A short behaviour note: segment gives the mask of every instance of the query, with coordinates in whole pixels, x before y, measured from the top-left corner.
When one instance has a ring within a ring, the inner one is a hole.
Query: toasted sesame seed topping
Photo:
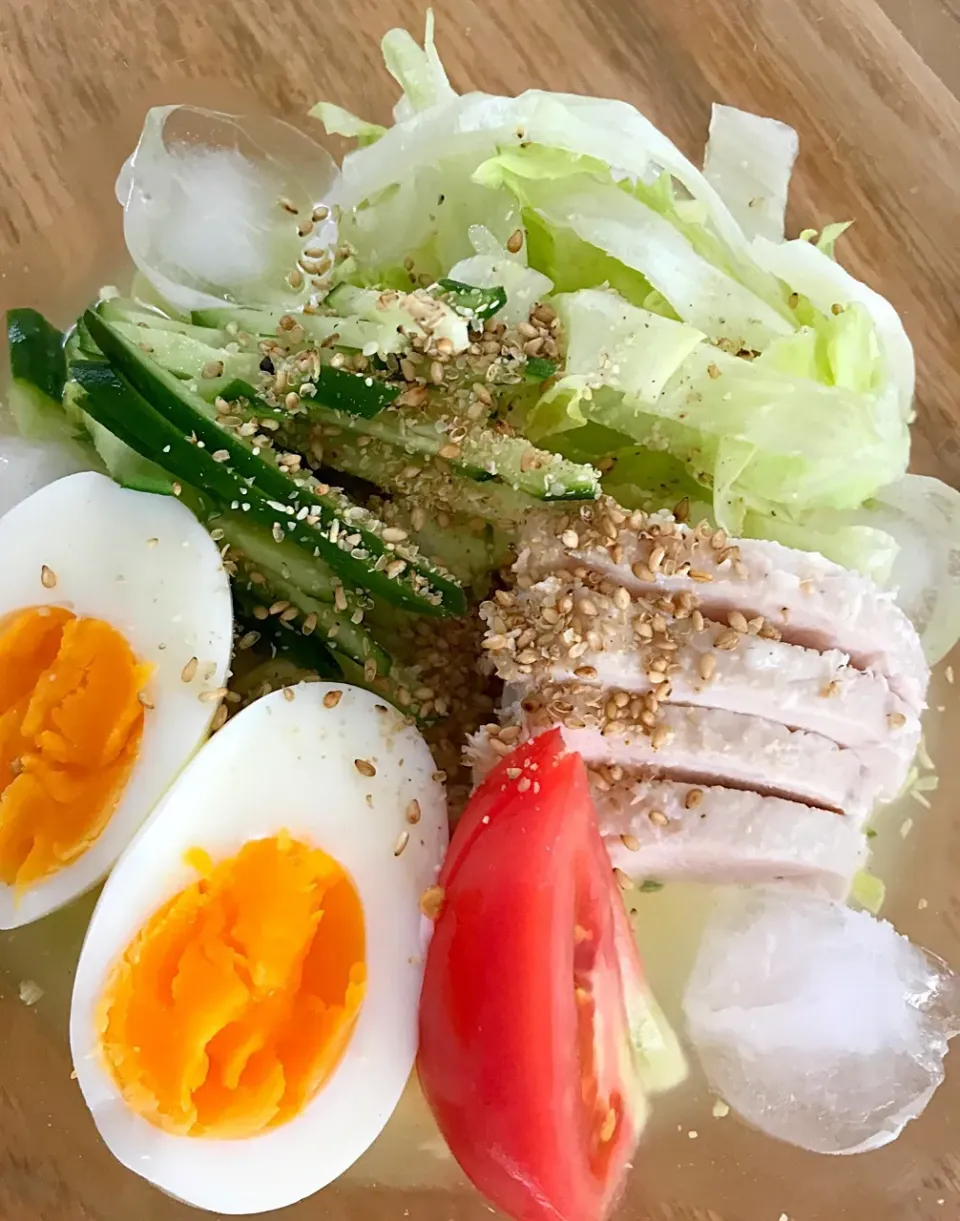
[[[648,818],[651,823],[656,826],[661,827],[668,825],[670,820],[664,812],[658,809],[651,809],[648,814]]]
[[[343,695],[343,691],[338,689],[327,692],[323,699],[324,707],[331,709],[337,706],[340,702]]]
[[[891,728],[896,729],[902,728],[906,724],[907,718],[902,712],[892,712],[887,717],[888,723]]]
[[[51,589],[55,587],[58,579],[56,573],[50,568],[44,564],[41,569],[41,583],[44,588]]]
[[[186,683],[191,682],[196,675],[199,664],[198,657],[192,656],[181,670],[181,680]]]
[[[621,890],[628,890],[632,888],[632,879],[622,870],[614,867],[613,872],[614,876]]]
[[[362,775],[369,778],[376,775],[376,769],[374,765],[368,761],[363,759],[355,759],[354,764],[357,771]]]
[[[295,690],[291,687],[283,687],[283,698],[288,702],[292,702],[295,698]]]
[[[698,788],[694,788],[689,790],[685,797],[684,804],[686,809],[693,809],[698,807],[702,802],[704,798],[703,790]]]
[[[623,845],[628,851],[635,852],[640,850],[641,844],[635,835],[625,833],[620,836],[621,841]]]
[[[146,709],[153,710],[155,705],[143,690],[138,693],[138,699],[141,705]]]
[[[412,799],[409,803],[406,809],[406,819],[408,823],[415,825],[419,823],[421,819],[421,807],[418,799]]]
[[[733,629],[729,629],[720,633],[714,641],[714,648],[725,651],[731,651],[737,649],[740,639],[740,633]]]
[[[220,687],[201,692],[198,697],[201,702],[217,702],[223,699],[227,693],[227,687]]]
[[[201,375],[204,379],[211,379],[219,377],[223,374],[224,368],[224,362],[217,360],[207,362],[202,368]]]
[[[406,848],[410,838],[409,830],[403,830],[399,836],[395,844],[393,852],[394,856],[398,857],[403,853]]]
[[[211,731],[215,732],[222,728],[226,722],[229,714],[227,704],[223,703],[218,707],[211,722]]]
[[[509,252],[514,254],[519,253],[523,245],[523,239],[524,237],[522,229],[516,229],[508,239],[506,245]]]
[[[286,196],[282,195],[277,197],[277,202],[280,207],[287,212],[293,215],[298,215],[299,211],[295,203]]]

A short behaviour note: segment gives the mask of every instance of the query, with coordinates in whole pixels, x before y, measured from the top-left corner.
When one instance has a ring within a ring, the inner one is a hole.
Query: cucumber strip
[[[538,357],[532,357],[527,359],[524,370],[525,380],[541,383],[554,375],[559,367],[557,362],[546,358]]]
[[[232,378],[256,376],[261,358],[259,350],[231,352],[175,330],[146,328],[131,322],[110,322],[117,334],[121,335],[164,368],[178,377],[209,380],[223,376]],[[217,332],[210,331],[210,335],[217,336]]]
[[[369,375],[322,365],[313,383],[316,387],[315,395],[310,399],[330,408],[371,419],[394,401],[400,393],[400,388],[375,379]],[[245,397],[259,406],[265,404],[254,387],[240,379],[236,379],[220,390],[220,396],[230,402]],[[266,410],[273,410],[266,405]]]
[[[482,518],[510,534],[517,530],[531,512],[543,512],[543,502],[494,480],[479,482],[454,471],[446,471],[419,456],[410,456],[393,445],[375,440],[364,446],[359,445],[357,436],[341,431],[336,437],[323,437],[324,464],[335,470],[360,478],[387,491],[410,497],[431,513],[441,510]]]
[[[9,395],[9,403],[20,433],[27,439],[41,439],[73,435],[61,407],[63,389],[66,379],[66,360],[63,349],[64,335],[35,310],[27,308],[9,310],[6,317],[11,379]]]
[[[391,443],[406,452],[445,459],[460,473],[475,477],[475,472],[481,472],[541,500],[572,500],[595,499],[600,495],[600,474],[592,466],[575,463],[535,447],[523,437],[496,432],[481,425],[461,424],[445,404],[420,408],[392,408],[368,420],[332,410],[303,399],[301,404],[309,418],[330,427],[341,428]],[[457,441],[451,441],[451,424],[456,430]]]
[[[458,312],[478,321],[483,321],[493,316],[506,305],[507,296],[503,287],[484,288],[473,286],[448,278],[442,278],[429,290],[444,300]]]
[[[317,492],[306,484],[298,484],[267,459],[267,452],[255,453],[245,440],[216,423],[211,406],[128,342],[112,325],[89,311],[84,318],[102,350],[144,399],[178,428],[202,442],[209,454],[224,450],[234,471],[266,496],[277,501],[287,514],[317,517],[322,528],[316,532],[316,545],[334,570],[392,601],[405,605],[410,609],[435,615],[467,613],[464,590],[455,579],[419,556],[404,557],[403,568],[392,575],[386,574],[397,557],[371,526],[378,523],[360,507],[345,504],[345,498]],[[345,539],[358,539],[347,545]]]
[[[274,616],[263,619],[255,615],[254,610],[261,605],[248,587],[242,587],[238,581],[232,584],[235,618],[240,629],[240,640],[256,634],[255,644],[260,643],[269,647],[273,655],[287,658],[304,671],[315,673],[322,679],[338,680],[344,675],[332,652],[316,635],[304,636],[300,630]]]
[[[96,311],[109,322],[134,325],[154,330],[165,330],[181,334],[205,343],[212,347],[222,347],[232,340],[236,340],[236,334],[232,335],[223,328],[200,326],[179,320],[151,310],[141,303],[129,298],[113,298],[100,301]]]
[[[367,355],[406,352],[410,347],[409,339],[385,323],[353,317],[342,317],[325,314],[294,313],[290,315],[303,330],[306,337],[314,344],[328,343],[334,338],[338,347],[364,351]],[[192,312],[192,321],[197,325],[221,328],[233,323],[245,332],[276,340],[280,322],[289,312],[281,310],[262,310],[225,307]],[[283,332],[285,341],[289,341],[289,332]]]
[[[160,413],[109,365],[91,362],[75,366],[70,372],[87,392],[86,411],[142,456],[157,459],[174,477],[209,493],[224,507],[245,512],[275,535],[292,540],[309,554],[322,559],[350,585],[364,587],[383,599],[422,613],[443,614],[437,604],[390,577],[348,540],[355,536],[340,533],[340,518],[330,515],[329,527],[317,529],[304,519],[312,515],[310,503],[291,502],[287,496],[272,499],[262,488],[213,458],[210,450],[188,440],[173,423]],[[298,489],[275,468],[267,467],[296,493]],[[323,526],[319,513],[313,518]],[[465,602],[463,588],[456,586]],[[347,522],[344,532],[353,527]]]
[[[206,523],[217,540],[229,544],[229,555],[231,559],[241,560],[254,576],[253,584],[258,584],[256,577],[263,575],[268,581],[274,576],[293,583],[306,594],[325,602],[333,602],[342,583],[327,565],[313,556],[307,556],[300,547],[286,539],[277,542],[272,533],[249,520],[248,516],[235,513],[218,511],[208,516]],[[348,599],[348,607],[352,610],[364,603],[344,589],[343,597]]]
[[[286,613],[288,621],[302,631],[313,632],[328,645],[335,643],[338,651],[350,657],[362,666],[370,663],[376,673],[388,678],[393,668],[393,658],[370,634],[364,625],[353,623],[349,613],[337,610],[331,603],[312,598],[293,583],[271,573],[263,585],[253,585],[248,579],[248,571],[241,565],[236,578],[258,601],[261,617],[264,611],[276,606],[281,608],[276,614]]]

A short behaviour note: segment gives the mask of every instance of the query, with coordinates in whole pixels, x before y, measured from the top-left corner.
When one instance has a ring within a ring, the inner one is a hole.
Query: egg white
[[[19,927],[76,898],[104,876],[207,733],[217,704],[199,700],[200,691],[222,687],[229,667],[232,641],[232,612],[229,585],[216,545],[187,508],[173,498],[124,490],[102,475],[86,471],[65,477],[33,494],[0,518],[0,620],[18,609],[44,605],[65,607],[79,616],[102,619],[123,635],[138,660],[155,667],[145,692],[153,707],[146,709],[139,753],[116,809],[100,835],[78,859],[16,896],[15,889],[0,883],[0,928]],[[191,656],[200,662],[195,680],[185,684],[180,674]],[[55,586],[46,589],[40,576],[45,565],[56,578]]]
[[[415,1060],[424,954],[432,926],[419,912],[419,896],[435,881],[448,841],[445,795],[426,742],[395,709],[365,690],[334,683],[308,683],[266,697],[241,712],[203,748],[169,792],[111,874],[92,918],[77,970],[71,1015],[71,1048],[79,1084],[102,1137],[121,1163],[190,1205],[225,1214],[255,1213],[285,1207],[315,1192],[344,1172],[372,1143],[396,1107]],[[112,968],[141,927],[160,906],[197,877],[183,858],[189,848],[204,848],[216,863],[237,853],[246,841],[275,835],[282,830],[331,854],[351,876],[361,900],[365,925],[367,987],[352,1038],[336,1070],[300,1114],[281,1126],[242,1140],[224,1140],[179,1136],[161,1130],[128,1108],[102,1060],[94,1015]],[[421,804],[421,821],[411,826],[405,814],[413,798]],[[355,766],[357,758],[374,764],[377,775],[367,778]],[[324,698],[331,691],[343,692],[336,707],[325,707]],[[399,856],[396,850],[405,832],[410,836]]]

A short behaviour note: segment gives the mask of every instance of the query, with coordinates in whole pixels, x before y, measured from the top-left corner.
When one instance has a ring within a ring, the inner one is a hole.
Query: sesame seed
[[[343,695],[343,691],[338,689],[326,693],[323,699],[324,708],[331,709],[337,706],[340,702]]]
[[[653,571],[645,564],[641,562],[637,562],[632,565],[631,570],[634,576],[640,580],[646,582],[652,582],[656,579]]]
[[[56,573],[46,565],[43,565],[41,569],[41,583],[44,588],[51,589],[55,587],[58,579]]]
[[[201,376],[205,379],[211,379],[219,377],[223,374],[224,369],[224,365],[222,361],[217,360],[205,363],[201,371]]]
[[[419,907],[422,914],[432,920],[436,920],[442,912],[445,899],[445,890],[439,886],[431,886],[424,891],[420,897]]]
[[[373,682],[377,675],[377,664],[376,660],[371,658],[366,661],[364,665],[364,678],[367,683]]]
[[[272,536],[275,542],[280,543],[284,541],[284,532],[280,523],[274,522],[272,525],[271,530]]]
[[[211,689],[200,693],[198,697],[201,702],[217,702],[223,699],[227,693],[227,687],[220,687],[215,689]]]
[[[410,836],[408,830],[403,830],[398,838],[394,847],[393,854],[395,857],[399,857],[404,851],[409,841]]]
[[[632,886],[632,880],[624,871],[618,868],[613,869],[614,876],[621,890],[629,890]]]
[[[906,723],[907,718],[902,712],[893,712],[888,715],[887,719],[890,727],[896,729],[902,728]]]
[[[316,613],[310,612],[305,618],[300,630],[304,636],[310,636],[316,629],[318,620]]]
[[[691,569],[688,574],[691,580],[700,583],[710,583],[713,579],[712,574],[701,570],[695,570]]]
[[[242,636],[238,642],[238,650],[243,651],[247,650],[257,643],[261,637],[260,633],[256,631],[249,631]]]
[[[620,838],[623,845],[628,851],[635,852],[640,850],[641,845],[637,837],[631,834],[622,834]]]
[[[695,788],[689,790],[685,797],[684,804],[686,809],[693,809],[699,806],[702,802],[704,798],[703,790]]]
[[[312,218],[314,222],[321,222],[329,217],[330,213],[329,207],[322,205],[317,205],[312,211]]]
[[[284,210],[293,215],[298,215],[299,211],[295,203],[286,196],[280,195],[277,199],[278,205]]]
[[[290,602],[286,600],[278,600],[269,606],[269,615],[280,615],[290,607]]]
[[[571,550],[576,549],[579,545],[579,536],[573,529],[566,529],[561,536],[561,542],[567,549]]]
[[[363,759],[355,759],[354,764],[357,771],[362,775],[369,778],[376,775],[376,769],[374,765],[368,761]]]
[[[288,702],[292,702],[295,698],[295,693],[292,687],[285,687],[283,690],[283,698]]]
[[[292,391],[285,396],[284,403],[285,406],[288,411],[294,411],[300,406],[300,396],[295,392]]]
[[[268,618],[269,612],[267,608],[261,605],[259,605],[254,607],[252,612],[255,618],[262,621]]]
[[[141,705],[146,709],[153,710],[155,706],[144,691],[138,692],[138,699]]]
[[[522,229],[516,229],[508,239],[506,245],[509,252],[514,254],[519,253],[523,245],[523,233]]]
[[[629,591],[624,587],[620,586],[615,591],[613,597],[613,601],[616,608],[622,611],[628,609],[631,604],[631,597]]]
[[[196,675],[199,663],[197,656],[192,656],[181,670],[181,680],[186,683],[191,682]]]
[[[419,824],[421,817],[421,807],[418,799],[412,799],[408,805],[406,811],[406,821],[412,825]]]
[[[728,623],[733,630],[740,634],[747,634],[749,625],[746,618],[741,611],[731,611],[728,617]]]
[[[665,725],[661,724],[655,727],[651,735],[651,745],[654,750],[658,750],[662,747],[667,745],[672,741],[674,734],[672,730]]]
[[[667,826],[670,820],[667,815],[662,811],[658,809],[651,809],[648,814],[649,821],[654,825],[660,827]]]
[[[721,369],[714,363],[710,363],[707,368],[707,371],[710,378],[715,380],[721,376]]]
[[[445,445],[439,449],[438,456],[447,460],[453,461],[459,458],[462,452],[460,445],[451,443]]]
[[[485,384],[477,382],[473,385],[472,390],[477,399],[486,405],[491,406],[493,402],[492,394]]]
[[[407,531],[399,527],[391,526],[384,529],[381,536],[384,542],[393,543],[405,541],[408,537]]]
[[[228,717],[228,707],[226,703],[222,703],[217,709],[211,722],[211,731],[215,732],[222,728],[226,722]]]
[[[740,635],[737,631],[730,629],[719,634],[714,643],[714,648],[726,651],[731,651],[736,649],[739,643]]]
[[[436,360],[431,363],[429,371],[430,375],[430,381],[435,385],[441,385],[444,380],[444,366],[440,361]]]
[[[387,578],[392,580],[400,576],[406,570],[406,565],[404,561],[399,559],[390,562],[386,567],[384,571]]]
[[[288,624],[298,617],[299,613],[299,609],[295,606],[290,606],[280,614],[280,621]]]

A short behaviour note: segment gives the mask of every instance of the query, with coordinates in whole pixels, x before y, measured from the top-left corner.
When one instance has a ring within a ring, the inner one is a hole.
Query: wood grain
[[[507,0],[437,0],[438,43],[456,88],[513,93],[535,86],[617,96],[638,105],[693,157],[699,157],[713,100],[780,117],[799,129],[802,150],[791,207],[791,229],[849,217],[857,221],[841,252],[849,267],[894,300],[915,342],[919,364],[915,464],[960,484],[960,244],[960,11],[955,0],[590,0],[552,0],[520,5]],[[425,5],[411,0],[310,0],[191,0],[7,0],[0,8],[0,305],[37,304],[66,318],[121,263],[122,236],[111,185],[151,103],[186,101],[276,113],[308,127],[304,112],[319,97],[330,97],[377,120],[387,117],[396,89],[381,69],[377,40],[391,24],[420,28]],[[83,922],[69,913],[25,934],[0,936],[0,1216],[5,1221],[182,1221],[192,1214],[119,1169],[99,1142],[69,1074],[65,1035],[70,973]],[[783,1212],[794,1221],[879,1221],[960,1216],[955,1126],[960,1120],[960,1091],[944,1087],[924,1121],[893,1151],[841,1166],[763,1145],[758,1153],[734,1120],[710,1128],[709,1099],[700,1091],[702,1139],[696,1149],[670,1124],[653,1141],[630,1197],[630,1218],[773,1221]],[[411,1152],[399,1132],[394,1160],[365,1161],[348,1182],[290,1216],[463,1221],[490,1215],[449,1170]],[[947,955],[959,948],[955,876],[960,850],[955,839],[925,870],[932,906],[917,934]],[[17,1000],[17,981],[27,975],[41,980],[49,994],[34,1012]]]

